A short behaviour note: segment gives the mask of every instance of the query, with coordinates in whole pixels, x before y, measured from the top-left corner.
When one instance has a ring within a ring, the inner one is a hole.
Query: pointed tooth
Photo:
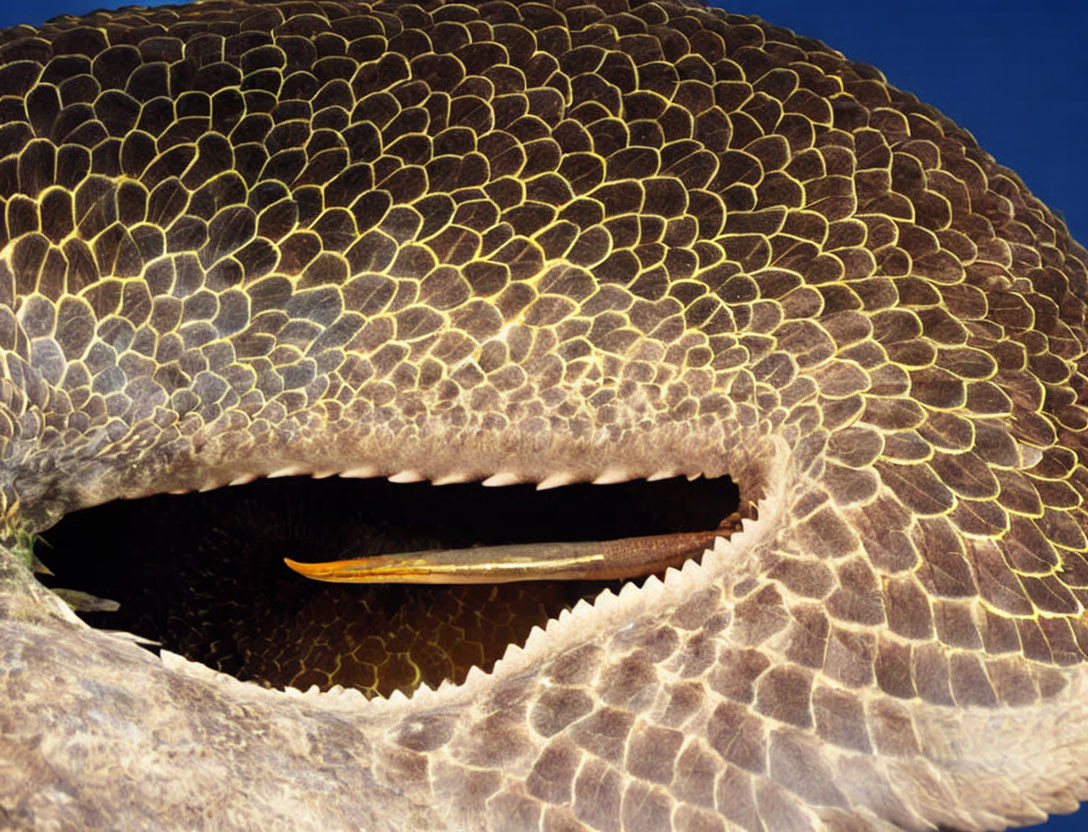
[[[413,693],[413,699],[423,689],[437,693],[448,694],[450,690],[460,686],[451,679],[446,678],[434,688],[427,686],[425,682],[421,682],[419,686]]]
[[[549,475],[536,484],[536,490],[541,491],[569,485],[578,481],[578,477],[572,472],[562,472]]]
[[[688,559],[683,564],[680,570],[681,574],[685,574],[689,575],[695,571],[698,570],[699,566],[693,559]],[[715,548],[711,551],[716,552],[720,551],[717,544],[719,539],[715,539]]]
[[[323,479],[331,477],[338,472],[334,469],[320,469],[312,472],[311,477],[314,479]]]
[[[482,485],[488,487],[498,487],[519,484],[522,480],[518,475],[512,472],[499,472],[482,481]]]
[[[474,682],[478,683],[484,680],[487,675],[479,666],[473,665],[466,674],[464,685],[468,685]]]
[[[432,480],[432,485],[438,485],[459,484],[468,482],[472,480],[473,476],[467,473],[453,473]]]
[[[257,479],[258,474],[254,472],[244,474],[240,475],[229,481],[228,485],[233,486],[245,485],[251,483]]]
[[[685,474],[686,478],[689,482],[694,481],[698,479],[703,476],[703,472],[698,472],[691,474]]]
[[[519,657],[523,655],[524,651],[523,647],[515,642],[511,642],[506,648],[502,656],[502,661],[509,663],[511,660],[515,660]],[[529,638],[533,638],[531,632]],[[538,626],[534,628],[540,630]]]
[[[343,478],[371,478],[380,476],[380,473],[376,466],[370,465],[363,465],[343,470],[338,475]]]
[[[303,465],[298,464],[294,465],[289,465],[269,473],[265,476],[270,479],[303,475],[310,473],[310,467]]]
[[[680,474],[676,469],[663,469],[647,477],[646,480],[650,482],[674,478]]]
[[[526,651],[533,649],[543,640],[547,638],[546,632],[538,626],[534,625],[525,641],[525,643],[522,649]]]
[[[389,476],[388,480],[395,483],[404,484],[426,481],[426,477],[414,470],[405,470]]]
[[[200,486],[197,490],[198,492],[203,493],[215,490],[225,485],[225,482],[213,480],[209,480]]]
[[[618,598],[615,592],[610,588],[605,588],[594,600],[593,606],[602,612],[606,612],[614,609],[618,602]],[[577,612],[578,605],[574,608]]]
[[[349,703],[357,703],[362,700],[362,694],[357,689],[351,688],[346,688],[340,685],[335,685],[324,693],[325,698],[332,697],[340,702]]]
[[[602,471],[592,482],[598,485],[614,484],[629,481],[632,477],[630,470],[622,467],[614,466],[609,466]]]
[[[664,585],[660,578],[655,574],[651,574],[643,584],[642,589],[652,591],[659,591]]]

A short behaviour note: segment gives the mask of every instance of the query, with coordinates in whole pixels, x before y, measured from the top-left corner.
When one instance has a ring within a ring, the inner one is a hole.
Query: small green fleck
[[[39,543],[48,546],[49,544],[36,534],[20,530],[15,532],[14,542],[12,550],[22,563],[36,573],[49,575],[53,574],[39,559],[35,553],[35,546]]]

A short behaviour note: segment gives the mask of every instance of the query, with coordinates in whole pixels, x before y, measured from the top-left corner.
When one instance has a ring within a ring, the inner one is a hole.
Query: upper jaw
[[[443,484],[478,481],[489,487],[534,482],[541,490],[584,481],[605,484],[637,479],[733,475],[736,468],[746,466],[748,441],[726,436],[720,424],[705,428],[691,426],[628,431],[615,442],[572,436],[561,431],[549,437],[532,436],[512,430],[496,431],[457,429],[439,424],[427,431],[404,430],[399,433],[363,424],[335,432],[320,432],[292,438],[273,432],[255,438],[248,432],[215,423],[161,447],[140,450],[121,441],[92,455],[76,449],[58,457],[48,447],[9,473],[9,505],[18,501],[21,528],[34,533],[46,529],[68,512],[119,499],[135,499],[159,493],[188,493],[247,483],[259,477],[297,476],[362,478],[383,477],[399,483],[426,481]]]

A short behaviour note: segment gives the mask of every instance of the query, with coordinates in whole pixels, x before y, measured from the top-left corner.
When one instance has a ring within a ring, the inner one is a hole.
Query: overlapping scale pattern
[[[628,475],[730,471],[744,484],[771,436],[788,446],[791,464],[782,528],[683,603],[593,635],[465,709],[406,718],[389,741],[417,783],[474,783],[487,807],[456,806],[449,821],[535,828],[803,829],[856,816],[899,824],[983,822],[918,797],[935,786],[910,761],[935,765],[933,714],[1029,708],[1059,697],[1088,651],[1088,558],[1085,455],[1086,255],[1059,220],[947,118],[822,45],[754,20],[673,2],[267,3],[209,0],[189,6],[103,13],[0,32],[0,448],[0,484],[12,522],[39,529],[69,508],[151,488],[196,487],[252,458],[264,473],[303,456],[310,468],[429,478],[594,479],[613,461]],[[870,767],[857,789],[835,778],[845,763]],[[969,789],[957,780],[944,802],[956,808]]]

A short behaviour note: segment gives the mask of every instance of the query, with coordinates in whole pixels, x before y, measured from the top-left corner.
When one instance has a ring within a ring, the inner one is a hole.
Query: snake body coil
[[[1087,257],[1059,220],[947,118],[822,45],[754,20],[677,2],[270,2],[208,0],[186,6],[104,12],[0,31],[0,824],[31,827],[633,830],[988,829],[1070,810],[1088,793],[1088,560],[1085,449]],[[698,562],[578,606],[463,683],[367,703],[355,692],[281,693],[243,684],[168,654],[161,659],[77,621],[23,566],[27,539],[73,509],[150,493],[207,488],[283,473],[555,485],[696,474],[731,476],[760,512]]]

